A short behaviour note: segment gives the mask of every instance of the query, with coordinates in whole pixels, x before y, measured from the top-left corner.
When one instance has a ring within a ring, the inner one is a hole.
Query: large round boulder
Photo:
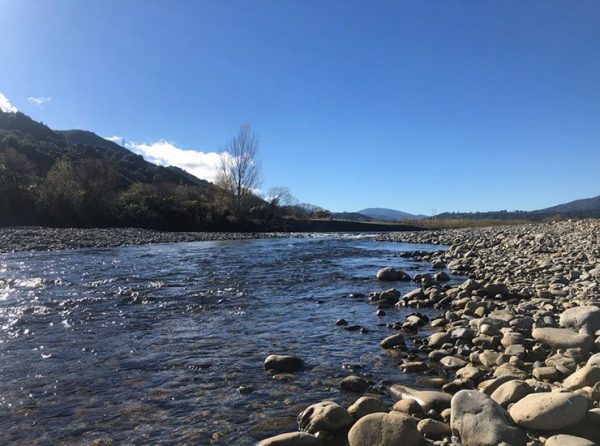
[[[535,390],[530,385],[523,381],[519,380],[511,380],[501,385],[491,394],[491,398],[504,408],[508,407],[509,404],[516,402]]]
[[[545,327],[541,328],[537,328],[532,331],[532,336],[535,340],[555,349],[580,348],[585,351],[589,351],[593,345],[594,341],[593,337],[586,333],[580,333],[568,328],[562,328]]]
[[[361,418],[354,425],[350,430],[348,434],[348,442],[349,446],[394,446],[400,445],[405,446],[421,446],[423,439],[412,417],[399,412],[391,412],[389,413],[374,413]]]
[[[392,267],[387,267],[379,270],[376,275],[376,278],[381,281],[410,281],[411,279],[409,275],[403,271],[397,269]]]
[[[361,393],[368,389],[369,383],[364,379],[358,376],[352,375],[343,379],[340,384],[341,389],[351,392],[357,393]]]
[[[560,325],[577,330],[584,328],[591,333],[594,333],[600,329],[600,308],[592,305],[580,306],[568,309],[563,312],[560,317]]]
[[[587,400],[583,395],[577,394],[570,392],[549,392],[529,394],[511,406],[509,413],[514,421],[520,426],[528,429],[543,430],[556,430],[575,425],[581,421],[586,415],[588,405]]]
[[[349,414],[347,410],[336,403],[331,401],[324,401],[312,405],[299,414],[298,419],[299,428],[310,433],[316,433],[320,431],[324,431],[333,434],[341,433],[347,431],[354,422],[353,417]]]
[[[584,366],[566,378],[563,382],[563,386],[568,389],[572,390],[576,390],[588,386],[593,386],[600,381],[600,366]]]
[[[354,402],[348,409],[348,413],[356,420],[361,418],[372,413],[383,412],[387,412],[385,404],[381,402],[378,398],[370,397],[361,397]]]
[[[461,390],[454,395],[451,402],[451,430],[460,437],[462,446],[496,446],[503,442],[515,446],[521,446],[526,444],[527,438],[524,432],[513,425],[507,412],[497,403],[484,393],[472,390]]]
[[[388,349],[396,347],[404,347],[405,345],[405,340],[403,335],[399,333],[388,336],[380,342],[381,348]]]

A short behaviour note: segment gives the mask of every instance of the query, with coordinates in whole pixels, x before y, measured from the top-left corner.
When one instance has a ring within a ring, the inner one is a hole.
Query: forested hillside
[[[113,142],[106,140],[91,132],[79,130],[55,131],[19,112],[11,113],[0,112],[0,225],[99,226],[133,226],[175,230],[223,230],[264,228],[280,217],[280,210],[275,203],[269,203],[251,194],[243,215],[232,211],[228,194],[209,182],[197,178],[178,168],[157,166]]]

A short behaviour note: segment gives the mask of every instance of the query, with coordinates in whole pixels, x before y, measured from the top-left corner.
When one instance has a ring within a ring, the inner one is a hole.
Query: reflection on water
[[[339,391],[338,380],[354,371],[376,381],[410,382],[410,377],[398,371],[396,360],[383,354],[378,342],[390,332],[384,324],[401,320],[408,310],[388,310],[386,316],[378,318],[366,300],[349,299],[349,292],[367,292],[386,288],[372,278],[381,266],[400,266],[410,272],[429,271],[430,265],[399,258],[398,252],[424,246],[379,243],[359,237],[313,238],[209,242],[0,255],[0,443],[74,443],[102,440],[133,444],[223,444],[250,445],[268,435],[296,429],[295,416],[306,406],[326,398],[346,404],[357,397]],[[301,355],[309,367],[288,380],[274,380],[262,370],[263,359],[272,352]],[[334,325],[339,317],[367,328],[369,333],[351,332]],[[237,391],[242,385],[254,390],[248,393]],[[411,289],[412,284],[401,284],[398,288]]]

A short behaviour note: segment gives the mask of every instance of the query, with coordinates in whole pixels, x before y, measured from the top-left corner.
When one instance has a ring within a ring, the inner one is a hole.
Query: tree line
[[[167,230],[206,230],[219,231],[242,230],[272,230],[280,228],[286,219],[302,219],[327,216],[327,211],[297,202],[287,188],[272,188],[260,197],[261,171],[258,155],[259,141],[250,126],[244,125],[226,146],[221,158],[217,179],[214,185],[197,185],[160,181],[132,181],[129,177],[140,177],[128,171],[116,160],[101,156],[101,151],[70,150],[50,162],[42,155],[58,151],[47,141],[37,141],[28,134],[11,132],[0,132],[0,225],[31,225],[88,227],[131,226]]]

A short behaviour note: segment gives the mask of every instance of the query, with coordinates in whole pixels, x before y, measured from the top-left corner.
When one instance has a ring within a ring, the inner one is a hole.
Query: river
[[[385,324],[402,320],[412,309],[390,309],[380,318],[366,298],[352,299],[349,294],[382,290],[392,286],[375,280],[375,271],[384,266],[398,266],[411,274],[432,271],[429,264],[399,257],[401,251],[441,249],[436,246],[376,242],[369,236],[338,235],[334,236],[163,244],[128,247],[0,254],[0,444],[78,444],[96,441],[100,444],[151,444],[250,445],[270,435],[297,429],[295,418],[306,406],[327,398],[348,405],[358,397],[339,390],[339,379],[351,374],[363,375],[384,391],[388,382],[413,384],[414,378],[399,371],[396,358],[385,355],[378,342],[393,332]],[[294,354],[303,358],[307,367],[289,379],[275,380],[262,369],[265,356],[274,353]],[[350,331],[334,324],[340,317],[365,328],[367,332]],[[393,283],[403,293],[416,286],[410,283]],[[421,310],[426,314],[433,315],[436,310]]]

